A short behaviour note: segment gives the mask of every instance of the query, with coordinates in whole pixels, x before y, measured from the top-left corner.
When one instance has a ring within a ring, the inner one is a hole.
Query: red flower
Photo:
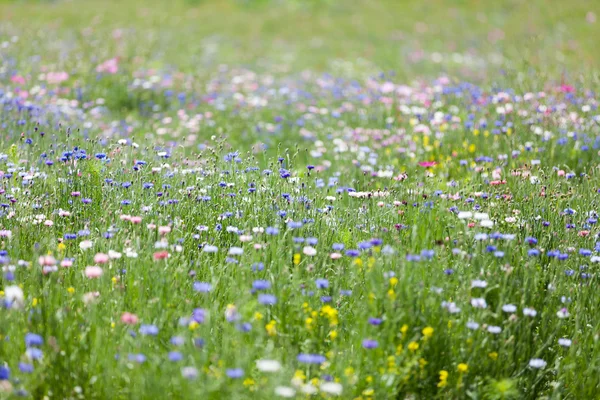
[[[154,255],[153,256],[155,260],[160,260],[165,259],[169,257],[169,255],[168,251],[161,251],[154,253]]]

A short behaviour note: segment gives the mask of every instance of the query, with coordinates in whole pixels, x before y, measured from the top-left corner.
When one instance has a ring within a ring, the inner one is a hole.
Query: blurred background
[[[380,71],[392,71],[402,79],[446,73],[472,80],[494,80],[508,74],[518,84],[529,85],[548,78],[591,81],[597,80],[595,68],[600,60],[597,44],[599,32],[600,1],[511,0],[495,1],[459,0],[455,1],[371,0],[175,0],[171,1],[99,0],[14,1],[0,0],[0,33],[3,41],[15,35],[33,43],[25,50],[44,54],[45,61],[69,68],[84,57],[108,57],[137,58],[158,68],[172,67],[183,72],[198,72],[224,64],[268,69],[275,74],[308,69],[355,76]],[[77,49],[78,61],[69,56],[71,49]],[[96,54],[100,40],[103,51],[114,54]],[[22,57],[35,56],[21,53]]]

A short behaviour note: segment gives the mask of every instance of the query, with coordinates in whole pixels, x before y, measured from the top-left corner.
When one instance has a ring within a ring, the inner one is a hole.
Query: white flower
[[[497,334],[501,333],[502,330],[501,327],[497,326],[489,326],[487,329],[488,332],[493,334]]]
[[[218,251],[218,247],[216,246],[211,245],[207,245],[203,248],[203,252],[212,253],[216,253]]]
[[[529,361],[529,365],[530,367],[539,369],[544,368],[547,364],[545,360],[534,358]]]
[[[85,240],[81,242],[80,242],[79,246],[81,250],[85,250],[89,249],[93,246],[93,242],[89,240]]]
[[[563,319],[569,317],[570,315],[567,309],[565,307],[557,312],[557,317]]]
[[[479,328],[480,324],[476,322],[472,321],[468,321],[466,325],[468,329],[475,330],[477,330]]]
[[[277,386],[274,391],[276,395],[280,396],[281,397],[290,398],[295,396],[296,392],[293,388],[284,386]]]
[[[567,338],[560,338],[558,341],[559,345],[566,347],[570,347],[573,341]]]
[[[122,254],[118,252],[111,250],[109,250],[108,253],[109,258],[112,259],[117,259],[121,258]]]
[[[198,375],[198,370],[194,367],[183,367],[181,371],[183,377],[187,379],[196,379]]]
[[[536,176],[531,176],[529,179],[531,184],[538,184],[540,181],[540,179]]]
[[[489,220],[489,214],[487,213],[475,213],[474,215],[474,219],[479,220]]]
[[[315,394],[318,392],[318,389],[314,386],[311,384],[306,384],[301,387],[301,391],[306,394],[310,395]]]
[[[483,220],[480,222],[480,226],[490,228],[494,226],[494,222],[490,220]]]
[[[258,370],[264,372],[276,372],[280,370],[281,369],[281,365],[279,361],[275,360],[258,360],[257,359],[256,364]]]
[[[316,249],[310,246],[305,246],[303,249],[303,253],[308,256],[313,256],[317,254],[317,253]]]
[[[535,317],[537,315],[537,311],[535,309],[531,308],[524,308],[523,310],[523,314],[526,316]]]
[[[4,289],[5,300],[8,302],[11,308],[22,308],[24,305],[24,295],[22,289],[18,286],[14,285],[12,286],[6,286]]]
[[[471,305],[476,308],[487,308],[487,304],[485,299],[483,298],[472,298],[471,301]]]
[[[512,313],[516,312],[517,308],[515,305],[511,304],[507,304],[502,307],[503,312]]]
[[[473,217],[473,213],[469,211],[462,211],[458,213],[458,218],[461,219],[469,219]]]
[[[483,280],[472,280],[471,284],[471,288],[486,288],[487,286],[487,282]]]
[[[243,253],[243,249],[239,247],[231,247],[228,254],[231,255],[242,255]]]
[[[341,394],[343,390],[343,386],[341,384],[334,382],[326,382],[322,384],[321,383],[320,390],[323,392],[335,395],[341,395]]]

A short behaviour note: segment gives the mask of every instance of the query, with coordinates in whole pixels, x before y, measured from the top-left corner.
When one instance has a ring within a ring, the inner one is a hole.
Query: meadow
[[[600,113],[598,109],[600,6],[592,1],[441,1],[343,0],[0,1],[0,399],[264,399],[287,398],[394,399],[600,399],[600,295],[598,291],[600,256]]]

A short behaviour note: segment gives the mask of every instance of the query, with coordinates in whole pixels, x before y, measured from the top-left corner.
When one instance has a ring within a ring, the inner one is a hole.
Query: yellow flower
[[[298,379],[299,380],[304,381],[306,378],[306,376],[302,370],[296,370],[294,374],[294,378]]]
[[[361,393],[365,396],[373,396],[374,394],[374,390],[371,388],[367,389],[366,389]]]
[[[35,307],[37,306],[39,302],[37,298],[33,298],[32,302],[32,306]]]
[[[448,372],[444,370],[442,370],[439,372],[439,376],[440,382],[436,385],[440,388],[442,388],[446,386],[447,384]]]
[[[369,383],[373,382],[373,377],[369,375],[369,376],[366,377],[366,382]]]
[[[111,325],[111,329],[114,329],[115,327],[115,322],[111,322],[110,327]]]
[[[265,330],[266,329],[268,335],[271,336],[275,336],[277,333],[275,325],[276,325],[276,321],[272,320],[265,326]]]
[[[408,326],[409,325],[405,324],[400,328],[400,332],[404,335],[408,330]]]
[[[423,358],[420,358],[419,361],[420,368],[423,369],[428,362]]]
[[[66,245],[65,244],[61,242],[62,243],[59,243],[57,247],[59,251],[64,251],[66,249]]]
[[[264,315],[259,312],[255,312],[254,317],[255,320],[262,320]]]
[[[308,317],[308,318],[305,319],[305,325],[306,329],[311,330],[313,329],[314,322],[313,318]]]
[[[353,375],[354,373],[354,369],[351,367],[347,367],[344,371],[345,376],[349,377]]]
[[[299,253],[295,253],[293,257],[293,261],[294,265],[298,265],[300,263],[301,259],[301,255]]]
[[[488,355],[491,359],[495,361],[498,357],[498,353],[496,352],[490,352]]]
[[[332,339],[330,340],[335,340],[338,336],[338,334],[336,330],[332,330],[331,332],[330,330],[329,337]]]
[[[199,325],[199,323],[195,321],[191,321],[189,324],[188,328],[192,331],[196,329]]]
[[[76,290],[72,287],[69,287],[67,290],[67,291],[69,294],[73,294],[75,291]]]
[[[462,373],[466,373],[468,370],[468,365],[464,363],[459,363],[457,367],[458,372]]]
[[[398,278],[394,277],[393,277],[391,278],[390,278],[389,282],[392,287],[395,287],[396,286],[398,282]]]
[[[396,299],[396,295],[394,290],[393,289],[389,289],[387,293],[387,295],[391,300],[395,300]]]
[[[247,387],[249,386],[253,386],[255,383],[255,381],[251,378],[247,378],[243,381],[243,385]]]
[[[396,354],[399,355],[402,353],[403,349],[403,348],[402,344],[399,344],[396,349]]]
[[[419,346],[420,345],[416,342],[413,341],[408,344],[408,349],[412,351],[414,351],[418,350]]]
[[[357,257],[354,261],[354,264],[358,266],[358,267],[362,267],[363,263],[362,259],[358,258]]]
[[[422,332],[425,338],[427,339],[431,337],[432,337],[434,330],[433,328],[428,326],[423,329]]]

